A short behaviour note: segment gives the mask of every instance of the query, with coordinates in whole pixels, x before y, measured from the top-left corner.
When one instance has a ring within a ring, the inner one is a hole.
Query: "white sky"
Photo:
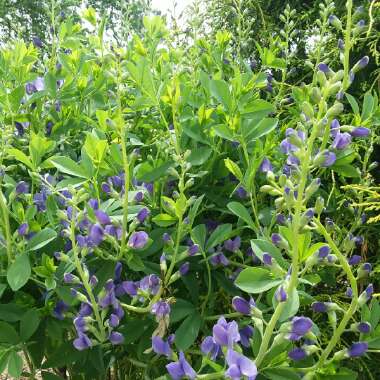
[[[152,8],[160,10],[163,13],[168,13],[168,10],[173,12],[174,6],[174,2],[176,2],[176,15],[180,14],[185,8],[188,5],[192,3],[192,0],[152,0]]]

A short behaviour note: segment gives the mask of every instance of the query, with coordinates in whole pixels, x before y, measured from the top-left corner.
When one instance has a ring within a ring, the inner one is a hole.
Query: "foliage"
[[[186,32],[168,29],[162,17],[143,17],[143,30],[118,41],[107,39],[107,20],[90,8],[84,9],[81,20],[69,17],[56,22],[52,38],[43,49],[16,39],[0,50],[0,124],[0,369],[14,378],[35,378],[41,370],[43,379],[237,379],[264,380],[297,379],[312,380],[378,378],[379,370],[374,365],[380,346],[379,268],[374,250],[379,238],[375,224],[366,224],[364,194],[376,186],[372,153],[379,139],[380,109],[378,96],[373,89],[359,95],[354,81],[369,70],[369,57],[353,58],[352,49],[363,41],[367,28],[356,23],[354,5],[348,0],[344,21],[332,16],[334,4],[327,0],[320,8],[315,49],[303,52],[311,63],[307,77],[291,80],[292,52],[295,12],[287,5],[279,18],[287,25],[279,40],[286,53],[283,57],[272,39],[258,38],[256,46],[262,65],[248,65],[243,53],[237,54],[236,45],[248,36],[219,29],[207,37],[201,30],[200,8],[195,4]],[[325,36],[343,39],[339,49],[325,43]],[[377,217],[368,209],[368,218]]]

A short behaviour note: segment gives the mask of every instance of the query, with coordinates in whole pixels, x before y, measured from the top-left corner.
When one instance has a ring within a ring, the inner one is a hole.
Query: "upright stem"
[[[349,85],[349,75],[350,57],[351,41],[352,7],[352,0],[347,0],[347,18],[346,22],[345,41],[344,62],[344,71],[343,86],[343,90],[347,89]]]
[[[8,261],[8,265],[10,265],[13,259],[12,250],[12,243],[10,227],[9,218],[9,212],[5,203],[4,200],[5,199],[2,191],[0,187],[0,207],[2,215],[3,225],[5,235],[6,243],[6,249]]]
[[[123,210],[122,232],[121,243],[121,255],[124,254],[126,239],[128,219],[128,207],[129,181],[130,183],[129,174],[129,162],[127,153],[126,149],[125,134],[125,128],[121,128],[121,138],[122,152],[124,172],[124,187]]]
[[[307,183],[307,179],[314,141],[316,139],[318,130],[318,121],[321,117],[321,112],[320,110],[317,119],[313,125],[313,127],[307,146],[304,159],[301,165],[300,181],[298,189],[298,193],[295,206],[295,210],[292,225],[292,229],[293,235],[291,276],[287,290],[288,295],[291,296],[298,283],[299,261],[298,237],[301,224],[301,214],[303,210],[304,202],[303,204],[304,191]],[[265,330],[265,331],[260,349],[256,359],[256,365],[259,366],[267,352],[272,335],[279,318],[285,306],[286,302],[280,302],[277,306]]]
[[[349,322],[356,310],[358,305],[358,289],[357,282],[348,263],[346,258],[340,251],[329,234],[319,220],[314,220],[320,231],[328,243],[331,248],[338,258],[343,269],[346,274],[351,286],[353,294],[351,303],[349,309],[345,313],[339,325],[335,331],[329,343],[325,349],[322,353],[317,364],[316,363],[316,368],[320,368],[324,363],[333,349],[336,345],[340,337],[344,331],[347,324]]]
[[[89,298],[90,298],[91,306],[93,310],[99,329],[101,336],[101,340],[106,340],[106,335],[105,330],[102,319],[100,315],[99,309],[89,281],[88,277],[84,271],[79,257],[79,253],[77,247],[75,235],[75,219],[74,214],[71,219],[70,228],[70,239],[72,244],[72,248],[74,256],[74,263],[81,280]]]

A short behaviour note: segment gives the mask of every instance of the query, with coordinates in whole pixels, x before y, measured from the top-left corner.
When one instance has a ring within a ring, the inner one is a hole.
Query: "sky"
[[[152,8],[158,9],[159,10],[163,13],[168,13],[168,9],[173,11],[173,8],[174,0],[152,0]],[[192,3],[192,0],[176,0],[177,5],[176,8],[176,14],[180,13],[184,10],[186,6]]]

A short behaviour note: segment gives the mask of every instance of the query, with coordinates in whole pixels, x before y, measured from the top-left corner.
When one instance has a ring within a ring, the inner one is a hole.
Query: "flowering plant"
[[[229,46],[231,34],[219,30],[215,40],[195,37],[191,43],[179,48],[160,17],[144,17],[145,36],[134,35],[122,47],[106,41],[104,19],[100,21],[90,9],[83,15],[94,31],[69,19],[61,22],[50,52],[43,54],[41,43],[27,44],[21,41],[0,51],[1,88],[0,205],[1,230],[0,237],[1,280],[0,285],[0,368],[17,379],[23,371],[32,379],[41,370],[43,378],[124,379],[310,379],[353,378],[356,366],[349,361],[379,348],[380,305],[374,297],[376,280],[371,263],[360,253],[366,239],[360,234],[366,217],[359,202],[348,219],[336,212],[340,184],[352,181],[360,186],[371,180],[371,155],[379,123],[378,97],[368,92],[364,97],[361,115],[358,102],[349,92],[357,73],[369,64],[367,55],[352,65],[350,58],[351,47],[366,29],[362,21],[355,22],[363,10],[355,10],[348,0],[345,27],[334,13],[331,1],[321,5],[320,38],[310,81],[287,88],[287,61],[260,47],[262,68],[235,61]],[[336,27],[341,62],[328,62],[323,40]],[[284,16],[287,53],[295,14],[286,6]]]

